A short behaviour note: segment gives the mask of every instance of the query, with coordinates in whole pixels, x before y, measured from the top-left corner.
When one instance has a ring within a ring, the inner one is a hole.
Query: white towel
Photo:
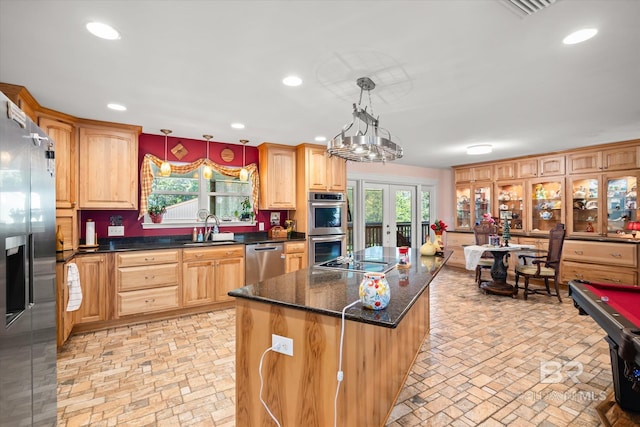
[[[82,300],[82,292],[80,284],[80,278],[78,269],[76,263],[69,263],[67,266],[67,285],[69,288],[69,300],[67,306],[66,311],[74,311],[78,310],[81,304]]]

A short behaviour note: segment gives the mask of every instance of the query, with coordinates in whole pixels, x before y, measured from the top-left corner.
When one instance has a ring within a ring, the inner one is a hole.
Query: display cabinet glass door
[[[469,186],[456,186],[456,219],[455,230],[470,230],[471,228],[471,189]]]
[[[484,214],[491,214],[491,193],[492,183],[487,183],[483,184],[477,183],[472,186],[474,193],[474,209],[472,213],[474,220],[473,225],[478,224],[482,221]]]
[[[605,178],[607,219],[606,220],[607,234],[616,234],[625,232],[626,226],[629,221],[638,221],[637,190],[637,175],[623,175],[615,176],[606,174]]]
[[[542,180],[530,180],[531,202],[532,205],[530,222],[531,226],[531,232],[536,232],[547,233],[558,224],[564,223],[563,188],[564,179],[546,179]]]
[[[572,204],[569,208],[570,215],[568,217],[568,233],[575,234],[603,234],[603,222],[599,207],[599,203],[601,194],[601,176],[572,177],[569,182],[567,191],[571,193]]]
[[[521,230],[525,229],[524,220],[524,186],[523,182],[500,182],[496,184],[497,211],[498,223],[501,228],[503,223],[506,220],[510,221],[510,229]]]

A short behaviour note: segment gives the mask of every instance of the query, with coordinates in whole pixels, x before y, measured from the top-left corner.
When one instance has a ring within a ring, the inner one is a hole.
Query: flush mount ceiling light
[[[232,128],[237,129],[244,129],[245,127],[245,125],[241,123],[232,123],[231,126]]]
[[[322,136],[316,136],[315,139],[316,142],[324,142],[326,141],[326,137]]]
[[[240,140],[240,141],[243,145],[243,156],[242,169],[240,170],[239,179],[242,181],[248,181],[249,174],[248,170],[245,167],[245,149],[246,145],[249,141],[245,139]]]
[[[353,103],[353,120],[343,126],[342,131],[327,143],[327,153],[348,160],[360,162],[385,162],[401,158],[403,154],[402,148],[391,140],[391,135],[389,131],[379,127],[379,119],[373,116],[370,91],[375,88],[375,84],[369,77],[360,77],[356,83],[361,88],[360,99],[357,105]],[[371,114],[367,111],[367,107],[361,108],[362,96],[366,90],[369,98],[369,107]],[[355,134],[349,137],[345,134],[354,127]]]
[[[212,168],[207,164],[206,163],[203,169],[203,178],[209,180],[212,178],[213,174]],[[206,159],[209,160],[209,145],[210,139],[214,138],[212,137],[214,136],[206,134],[202,137],[206,139]]]
[[[86,24],[86,29],[92,34],[97,37],[107,40],[116,40],[120,39],[120,35],[118,31],[112,27],[106,24],[98,22],[91,22]]]
[[[161,129],[161,131],[165,136],[165,150],[164,161],[161,165],[160,172],[161,176],[166,177],[170,176],[171,174],[171,166],[167,160],[168,135],[168,134],[172,133],[172,130],[166,129]]]
[[[300,86],[302,83],[302,79],[296,76],[293,75],[285,77],[282,81],[282,83],[287,86],[293,87]]]
[[[128,109],[123,105],[114,103],[110,103],[106,105],[108,108],[117,111],[125,111]]]
[[[595,36],[598,32],[598,30],[594,28],[589,28],[585,29],[581,29],[570,34],[563,39],[563,43],[569,45],[577,44],[585,41],[590,39]]]
[[[480,145],[475,145],[467,147],[466,152],[469,155],[476,155],[487,154],[492,152],[492,146],[489,144],[478,144]]]

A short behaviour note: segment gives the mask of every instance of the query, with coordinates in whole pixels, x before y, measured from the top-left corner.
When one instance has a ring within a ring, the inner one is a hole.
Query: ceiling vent
[[[554,4],[557,0],[501,0],[500,3],[519,16],[524,18],[540,11]]]

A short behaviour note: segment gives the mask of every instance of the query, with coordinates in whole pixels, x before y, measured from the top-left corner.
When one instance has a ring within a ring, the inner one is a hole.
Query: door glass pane
[[[491,212],[491,191],[490,186],[481,186],[475,188],[474,192],[475,208],[475,217],[474,224],[479,224],[483,219],[483,215]]]
[[[562,194],[562,182],[558,181],[544,181],[531,184],[532,210],[531,227],[533,232],[547,232],[563,221],[561,192]]]
[[[365,189],[364,212],[365,220],[365,247],[380,246],[383,244],[382,226],[383,206],[383,190],[379,189]]]
[[[471,220],[470,189],[471,188],[467,187],[456,188],[456,229],[470,229],[471,225]]]
[[[347,253],[352,253],[354,249],[353,242],[353,223],[352,219],[353,215],[352,209],[355,207],[354,200],[354,189],[352,186],[348,186],[347,189],[347,249]]]
[[[573,189],[572,197],[573,201],[571,208],[573,214],[572,231],[577,232],[594,232],[600,234],[600,222],[598,219],[598,200],[599,194],[598,179],[594,178],[587,178],[583,179],[576,179],[572,181]]]
[[[635,176],[628,176],[617,178],[607,178],[607,232],[611,233],[624,232],[627,221],[637,221],[637,197],[636,188],[637,180]]]
[[[520,230],[524,228],[523,225],[524,206],[523,199],[523,187],[522,183],[511,183],[498,185],[498,192],[497,196],[498,200],[498,209],[499,225],[502,226],[503,222],[509,220],[511,229],[516,229]]]
[[[421,229],[420,236],[422,245],[429,239],[430,213],[430,192],[426,191],[421,191]]]
[[[396,246],[411,246],[411,231],[412,209],[412,196],[411,191],[405,190],[395,190],[395,197]]]

